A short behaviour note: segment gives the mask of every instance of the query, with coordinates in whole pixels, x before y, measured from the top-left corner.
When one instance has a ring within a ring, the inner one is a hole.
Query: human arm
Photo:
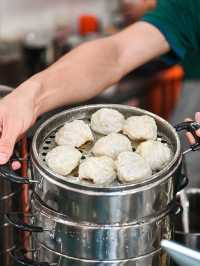
[[[164,37],[157,28],[145,22],[138,22],[125,30],[111,37],[109,37],[82,45],[63,57],[56,63],[47,69],[32,77],[21,85],[12,93],[0,101],[0,126],[2,131],[2,135],[0,141],[0,164],[6,163],[12,153],[15,142],[35,121],[37,117],[48,111],[60,106],[84,101],[93,97],[100,93],[109,86],[117,82],[130,71],[150,60],[169,51],[169,46]]]
[[[39,113],[43,113],[49,110],[64,104],[70,104],[76,102],[81,102],[87,100],[100,93],[105,89],[118,81],[129,72],[148,61],[168,51],[169,50],[169,46],[162,34],[154,27],[145,22],[140,22],[131,26],[125,30],[111,37],[110,37],[84,44],[74,50],[45,71],[33,77],[41,86],[41,105],[40,103],[40,99],[38,99]]]

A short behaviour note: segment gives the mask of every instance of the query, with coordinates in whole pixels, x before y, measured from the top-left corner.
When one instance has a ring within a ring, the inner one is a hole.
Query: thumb
[[[191,145],[195,144],[196,142],[194,137],[191,133],[187,132],[186,135],[188,140]],[[192,119],[190,118],[186,118],[185,121],[188,122],[192,121]]]
[[[2,134],[0,140],[0,165],[7,163],[10,158],[12,155],[15,144],[18,134],[19,133],[15,124],[12,120],[12,122],[8,120],[3,124],[2,130]]]

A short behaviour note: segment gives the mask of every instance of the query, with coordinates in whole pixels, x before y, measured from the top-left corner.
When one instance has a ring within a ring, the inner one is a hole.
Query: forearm
[[[124,31],[114,36],[85,44],[77,48],[65,56],[49,68],[33,77],[28,81],[36,84],[37,89],[29,93],[36,96],[33,97],[34,107],[37,116],[45,112],[60,106],[71,103],[84,101],[93,97],[100,93],[106,88],[120,80],[125,75],[130,71],[143,64],[153,58],[168,51],[169,47],[166,41],[159,31],[151,25],[142,22],[130,27]]]
[[[146,23],[137,23],[137,24],[114,36],[83,45],[68,54],[51,67],[26,81],[10,94],[1,100],[0,109],[0,126],[1,130],[0,147],[0,165],[7,163],[13,151],[14,145],[17,139],[21,137],[32,124],[36,121],[37,117],[45,112],[55,108],[59,106],[85,100],[91,98],[101,92],[106,88],[119,80],[123,76],[135,68],[151,59],[168,51],[169,47],[166,41],[160,32],[155,28]]]
[[[33,77],[32,80],[36,81],[42,85],[40,99],[38,99],[39,108],[41,113],[66,104],[70,104],[87,100],[98,94],[106,88],[119,80],[122,76],[122,70],[118,62],[118,51],[116,46],[115,46],[110,38],[107,38],[95,41],[82,45],[63,57],[56,63],[46,70]]]

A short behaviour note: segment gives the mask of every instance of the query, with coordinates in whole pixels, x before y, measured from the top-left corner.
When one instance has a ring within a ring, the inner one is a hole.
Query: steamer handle
[[[16,172],[12,170],[12,165],[11,167],[12,162],[16,160],[19,161],[21,160],[15,153],[11,158],[7,164],[0,166],[0,179],[2,178],[7,181],[14,183],[21,184],[30,184],[38,182],[39,181],[31,180],[27,177],[22,177],[16,174]]]
[[[24,219],[18,219],[16,222],[16,220],[12,214],[13,213],[8,213],[10,214],[5,214],[5,218],[7,222],[15,228],[20,231],[24,231],[34,233],[40,233],[45,231],[47,231],[42,228],[43,227],[36,226],[29,224],[26,223],[22,220]]]
[[[29,179],[25,177],[24,178],[16,174],[11,168],[10,164],[5,164],[7,165],[0,166],[0,178],[2,178],[7,181],[14,183],[21,184],[29,184],[31,183]]]
[[[16,250],[14,250],[10,252],[11,255],[14,261],[18,263],[17,264],[25,266],[49,266],[51,265],[47,262],[36,262],[30,259],[25,257],[26,252],[27,253],[24,249],[22,252],[24,253],[22,255],[18,255],[16,254]]]
[[[12,183],[25,184],[29,184],[29,182],[28,178],[24,178],[20,176],[19,176],[12,170],[12,166],[11,166],[13,161],[21,161],[21,160],[17,151],[18,149],[17,147],[18,143],[15,147],[14,152],[8,163],[4,165],[0,166],[0,178],[2,178],[7,181],[14,182]]]
[[[183,152],[184,155],[192,151],[195,151],[200,150],[200,137],[197,136],[196,131],[200,129],[200,123],[193,121],[186,121],[188,122],[183,122],[175,126],[175,128],[177,132],[186,131],[191,133],[195,139],[196,143],[192,145],[190,145],[190,147],[187,151]]]

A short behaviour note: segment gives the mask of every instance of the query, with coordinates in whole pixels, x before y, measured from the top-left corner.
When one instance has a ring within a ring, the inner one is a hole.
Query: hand
[[[14,146],[17,140],[21,138],[28,128],[32,126],[35,121],[37,117],[35,108],[34,103],[34,98],[33,96],[37,90],[40,85],[35,82],[31,81],[27,81],[7,96],[0,100],[0,131],[1,135],[0,140],[0,165],[7,163],[11,156],[13,152]],[[12,162],[13,169],[18,169],[20,166],[19,162]]]
[[[186,135],[190,144],[192,145],[196,143],[195,139],[191,133],[186,133]],[[197,112],[195,115],[195,121],[199,123],[200,123],[200,112]],[[200,138],[200,129],[196,131],[197,136],[199,136]],[[188,118],[184,121],[190,121],[193,119]]]

